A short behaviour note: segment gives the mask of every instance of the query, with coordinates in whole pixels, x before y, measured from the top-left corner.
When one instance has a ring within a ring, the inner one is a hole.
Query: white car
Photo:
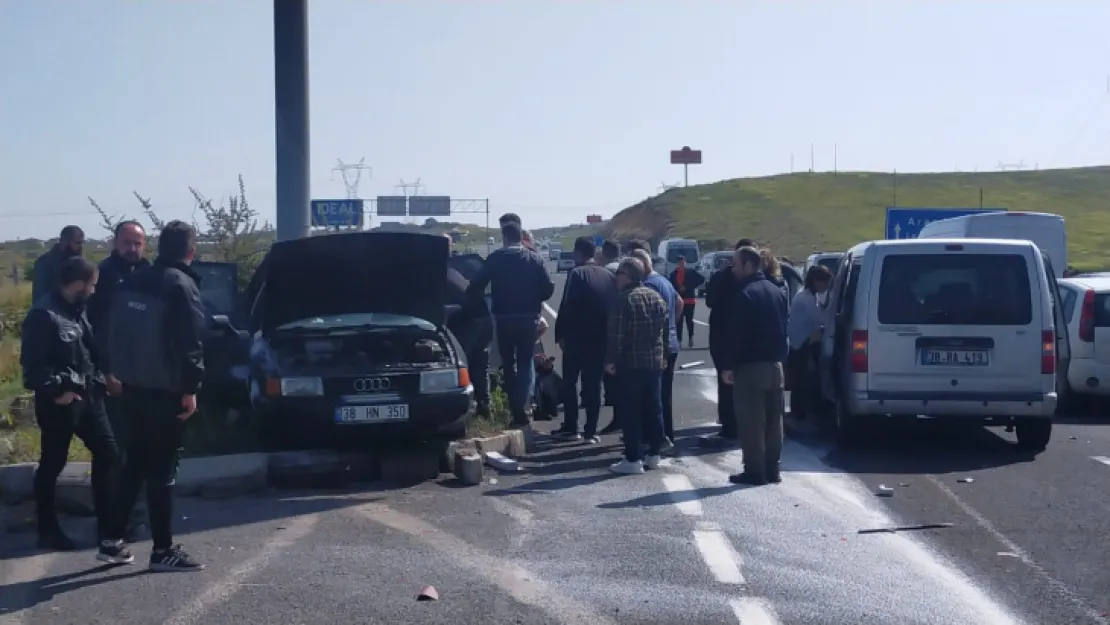
[[[575,267],[575,264],[573,252],[561,252],[559,255],[556,266],[557,273],[562,272],[568,272]]]
[[[1072,352],[1066,379],[1067,385],[1064,389],[1065,400],[1069,394],[1110,397],[1110,274],[1085,274],[1059,280],[1058,284]]]

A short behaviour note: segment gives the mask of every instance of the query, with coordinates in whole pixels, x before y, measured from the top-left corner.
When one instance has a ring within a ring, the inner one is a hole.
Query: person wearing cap
[[[624,459],[609,468],[619,474],[635,474],[660,467],[664,437],[662,417],[661,376],[667,365],[668,330],[668,305],[657,292],[643,284],[645,273],[641,260],[628,258],[621,261],[616,274],[617,300],[608,318],[606,353],[606,370],[616,377],[618,395],[615,410],[624,432]]]

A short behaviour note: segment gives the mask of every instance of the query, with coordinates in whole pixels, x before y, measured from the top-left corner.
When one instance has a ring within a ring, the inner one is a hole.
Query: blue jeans
[[[618,366],[615,380],[617,395],[615,409],[622,425],[624,436],[625,458],[632,463],[643,459],[643,444],[646,440],[649,455],[660,455],[663,439],[663,409],[661,395],[662,370],[621,370]]]
[[[533,361],[538,331],[538,317],[524,316],[506,316],[497,318],[495,327],[499,352],[504,370],[504,383],[510,411],[515,421],[527,420],[526,413],[535,383],[535,371]]]
[[[604,346],[582,345],[567,344],[562,354],[562,399],[564,411],[564,431],[577,433],[579,401],[577,386],[580,376],[582,385],[581,398],[586,417],[584,433],[587,438],[596,435],[600,415],[602,379],[604,372]]]

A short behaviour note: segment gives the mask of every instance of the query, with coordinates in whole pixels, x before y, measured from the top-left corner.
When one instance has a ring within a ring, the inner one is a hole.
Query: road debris
[[[520,472],[522,469],[518,462],[499,453],[490,451],[485,453],[485,458],[486,464],[499,471],[506,472]]]
[[[875,495],[881,497],[888,497],[888,498],[893,496],[894,489],[891,488],[884,485],[879,485],[876,490]]]
[[[946,522],[944,523],[937,523],[880,528],[862,529],[857,532],[859,534],[896,533],[906,531],[918,531],[922,530],[952,528],[955,524]]]
[[[974,482],[974,479],[969,477],[963,477],[965,478],[959,478],[956,482],[961,483],[969,484]]]
[[[417,601],[439,601],[439,596],[437,590],[432,586],[429,585],[424,587],[416,597]]]
[[[695,361],[679,365],[679,368],[685,370],[694,367],[704,365],[706,361],[697,360],[699,361]]]

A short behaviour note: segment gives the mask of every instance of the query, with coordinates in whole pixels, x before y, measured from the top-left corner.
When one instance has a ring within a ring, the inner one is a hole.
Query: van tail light
[[[1093,342],[1095,331],[1095,292],[1092,290],[1087,290],[1084,295],[1081,307],[1081,312],[1079,328],[1079,339],[1084,342]]]
[[[1042,333],[1042,349],[1041,374],[1056,374],[1056,338],[1054,330],[1044,330]]]
[[[868,332],[865,330],[852,330],[851,335],[850,367],[852,373],[868,373]]]

